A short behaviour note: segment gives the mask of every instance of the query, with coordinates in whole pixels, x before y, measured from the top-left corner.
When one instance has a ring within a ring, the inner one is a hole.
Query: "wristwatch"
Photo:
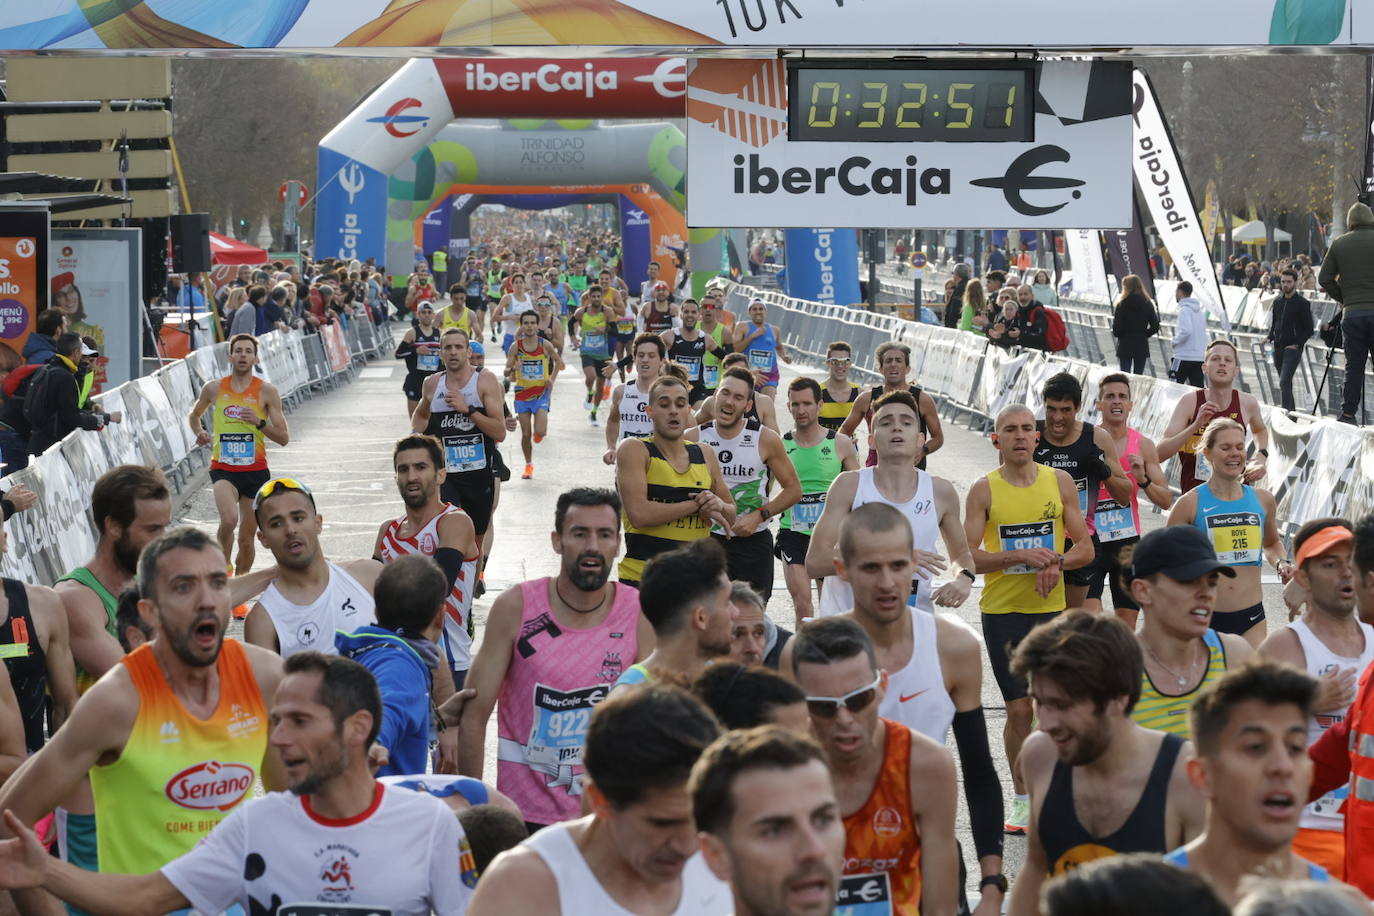
[[[988,886],[996,887],[1004,896],[1007,892],[1009,884],[1007,879],[1004,874],[986,875],[981,880],[979,886],[980,893]]]
[[[268,422],[267,418],[261,418],[257,424],[257,429],[260,430],[264,429]]]
[[[762,522],[767,522],[772,517],[766,505],[762,505],[757,511],[760,513]]]
[[[976,574],[971,570],[965,568],[960,570],[960,574],[968,577],[969,580],[976,583]]]
[[[1138,487],[1142,489],[1147,488],[1152,485],[1152,480],[1148,475],[1144,475],[1142,479],[1138,483]]]

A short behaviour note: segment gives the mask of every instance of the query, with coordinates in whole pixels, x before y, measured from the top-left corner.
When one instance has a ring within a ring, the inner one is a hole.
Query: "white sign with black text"
[[[1019,102],[1018,117],[1034,118],[1034,140],[864,142],[862,129],[885,118],[888,140],[900,119],[904,126],[943,117],[944,123],[932,130],[911,130],[913,136],[955,136],[955,116],[972,119],[972,91],[959,86],[926,85],[889,76],[895,92],[855,75],[854,100],[834,89],[821,105],[799,105],[800,121],[810,117],[809,136],[826,136],[831,123],[849,124],[834,140],[789,141],[786,62],[775,60],[693,60],[688,81],[688,225],[811,227],[818,225],[937,228],[1117,228],[1130,225],[1131,181],[1130,66],[1123,62],[1046,62],[1038,67],[1034,98]],[[975,127],[989,124],[990,112],[979,111]],[[841,78],[813,86],[840,86]],[[1011,124],[1012,109],[1005,104],[1006,122]]]

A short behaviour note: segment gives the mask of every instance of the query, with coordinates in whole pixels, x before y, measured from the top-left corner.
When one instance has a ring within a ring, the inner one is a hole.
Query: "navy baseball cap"
[[[1135,547],[1132,560],[1131,574],[1134,579],[1161,573],[1179,582],[1189,582],[1215,571],[1232,578],[1237,574],[1231,566],[1218,562],[1212,542],[1205,533],[1193,525],[1171,525],[1144,535]]]

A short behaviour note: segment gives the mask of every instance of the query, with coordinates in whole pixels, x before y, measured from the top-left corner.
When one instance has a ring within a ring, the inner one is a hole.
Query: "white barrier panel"
[[[1084,384],[1084,418],[1096,422],[1098,418],[1094,402],[1102,378],[1117,371],[1112,367],[1035,351],[1001,350],[966,332],[865,313],[857,309],[841,307],[820,318],[808,311],[816,305],[731,283],[727,300],[735,312],[756,295],[767,300],[777,312],[775,320],[783,334],[793,336],[798,351],[816,353],[832,340],[848,340],[855,348],[855,366],[871,365],[872,353],[859,350],[859,341],[871,339],[875,329],[911,346],[914,382],[931,394],[989,419],[1011,403],[1026,403],[1040,415],[1043,411],[1040,393],[1044,382],[1057,372],[1069,371]],[[1374,433],[1322,418],[1302,417],[1293,421],[1274,407],[1261,406],[1272,434],[1267,478],[1260,484],[1274,491],[1287,535],[1309,519],[1333,515],[1357,520],[1374,509]],[[1198,390],[1166,379],[1130,375],[1134,406],[1131,425],[1158,442],[1181,398],[1194,396]],[[1272,296],[1246,296],[1243,289],[1223,287],[1234,317],[1266,316]],[[1178,460],[1168,460],[1165,471],[1176,481]],[[1161,302],[1167,292],[1161,284]]]
[[[227,344],[222,343],[194,350],[185,360],[172,363],[152,374],[121,385],[93,399],[103,411],[122,414],[122,423],[111,423],[99,432],[77,430],[30,463],[29,467],[6,477],[6,488],[22,484],[38,494],[37,505],[10,518],[8,550],[0,558],[0,574],[30,583],[51,585],[62,574],[88,559],[95,549],[96,534],[90,512],[90,495],[95,482],[107,469],[123,463],[144,464],[166,470],[175,469],[194,449],[194,437],[186,418],[202,384],[227,374]],[[280,379],[283,395],[307,386],[311,376],[301,333],[273,332],[259,340],[273,338],[259,352],[270,353],[270,365]],[[332,374],[321,360],[321,378]],[[172,486],[180,486],[180,475],[171,475]]]

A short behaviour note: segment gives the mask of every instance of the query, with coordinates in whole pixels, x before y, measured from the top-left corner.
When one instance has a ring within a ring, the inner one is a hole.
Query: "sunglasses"
[[[881,679],[880,671],[871,684],[852,691],[840,697],[823,697],[807,696],[805,699],[808,711],[812,716],[825,719],[834,718],[842,705],[853,714],[860,713],[874,701]]]
[[[852,365],[852,358],[831,358],[826,360],[827,365],[839,367]]]
[[[254,512],[258,510],[262,501],[270,497],[280,489],[287,489],[301,492],[313,501],[313,494],[307,486],[292,478],[282,477],[272,479],[261,486],[253,499],[252,508]]]

